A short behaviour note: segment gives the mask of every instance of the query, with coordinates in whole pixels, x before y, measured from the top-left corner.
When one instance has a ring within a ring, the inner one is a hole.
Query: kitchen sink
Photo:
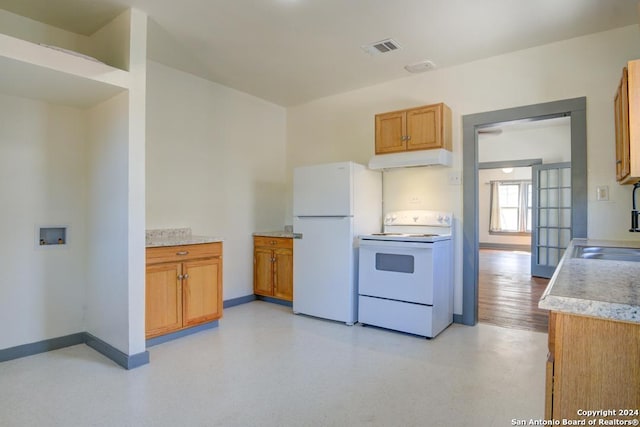
[[[572,258],[594,259],[618,261],[627,261],[640,262],[640,248],[609,247],[597,246],[576,246],[575,245]]]

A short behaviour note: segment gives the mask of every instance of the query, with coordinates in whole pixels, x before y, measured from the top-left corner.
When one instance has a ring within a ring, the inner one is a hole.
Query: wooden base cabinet
[[[267,296],[289,301],[293,301],[293,240],[290,238],[254,236],[254,293],[258,295]]]
[[[605,417],[626,420],[640,419],[637,411],[626,414],[619,412],[627,410],[636,411],[640,410],[640,324],[551,312],[549,323],[549,354],[547,365],[545,419],[566,420],[606,418],[601,416],[589,417],[581,416],[579,411],[594,410],[617,410],[616,416]]]
[[[623,69],[622,76],[614,100],[615,127],[616,139],[616,180],[621,184],[631,184],[640,181],[640,60],[628,61],[628,66]]]
[[[443,148],[452,151],[451,122],[451,110],[447,105],[440,103],[410,109],[379,114],[375,116],[375,154],[395,153],[407,151]]]
[[[147,248],[146,253],[147,262],[146,273],[146,338],[151,338],[217,319],[222,318],[222,242],[204,244]]]

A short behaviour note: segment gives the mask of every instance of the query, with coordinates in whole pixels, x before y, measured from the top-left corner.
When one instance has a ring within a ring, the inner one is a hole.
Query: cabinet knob
[[[177,277],[178,280],[181,280],[185,277],[181,274],[179,274]]]
[[[271,242],[270,240],[270,244],[272,245],[275,245],[277,242],[272,240]]]
[[[184,274],[183,277],[183,279],[188,279],[189,277],[189,275],[188,274]]]
[[[616,163],[617,165],[622,164],[622,160],[617,160]]]
[[[180,251],[175,254],[178,256],[182,256],[187,255],[190,253],[187,251]]]

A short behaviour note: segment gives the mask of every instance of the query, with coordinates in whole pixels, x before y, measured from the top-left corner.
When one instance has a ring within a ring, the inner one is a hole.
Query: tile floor
[[[264,302],[257,301],[225,310],[219,327],[150,348],[151,364],[129,371],[124,370],[84,344],[0,364],[0,426],[389,426],[510,426],[512,419],[538,419],[543,417],[546,334],[482,324],[472,327],[453,325],[435,339],[430,340],[371,327],[353,326],[291,314],[290,308]]]

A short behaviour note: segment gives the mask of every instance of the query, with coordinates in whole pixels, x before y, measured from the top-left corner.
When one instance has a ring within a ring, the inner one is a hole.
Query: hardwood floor
[[[530,254],[525,252],[517,252],[481,249],[479,253],[479,294],[478,309],[479,321],[505,327],[548,332],[548,311],[539,309],[537,305],[541,295],[550,280],[530,276]]]

